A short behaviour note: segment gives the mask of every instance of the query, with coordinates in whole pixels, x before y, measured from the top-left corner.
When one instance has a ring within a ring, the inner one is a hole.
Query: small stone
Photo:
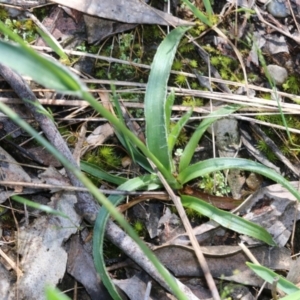
[[[282,67],[275,65],[269,65],[268,64],[267,69],[270,75],[274,80],[276,85],[282,85],[286,80],[288,76],[288,73],[286,69]]]
[[[274,16],[275,17],[280,18],[284,18],[290,15],[290,10],[288,6],[287,5],[287,1],[285,0],[271,0],[267,7],[268,12]]]

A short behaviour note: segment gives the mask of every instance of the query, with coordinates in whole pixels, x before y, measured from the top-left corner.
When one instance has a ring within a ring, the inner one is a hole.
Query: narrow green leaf
[[[210,21],[213,13],[213,12],[210,0],[203,0],[203,1],[205,8],[206,11],[208,15]]]
[[[107,110],[91,95],[87,92],[83,92],[83,98],[89,102],[94,109],[98,112],[112,124],[116,129],[117,134],[120,133],[119,138],[124,135],[142,152],[142,154],[137,151],[137,153],[134,153],[135,158],[139,163],[143,163],[143,155],[148,158],[156,165],[158,169],[163,175],[171,186],[174,188],[178,187],[178,183],[170,171],[168,171],[165,167],[137,136],[134,135],[128,128],[124,126],[122,122],[121,122]],[[146,162],[143,165],[148,171],[149,167],[149,163],[147,168]],[[123,146],[126,144],[121,141]],[[150,172],[153,172],[152,167]]]
[[[204,23],[210,27],[214,26],[213,25],[209,19],[209,18],[206,17],[204,13],[197,9],[190,1],[186,0],[182,0],[190,9],[193,13],[200,21]]]
[[[300,298],[300,289],[299,291],[289,294],[289,295],[282,298],[279,300],[299,300]]]
[[[97,272],[98,272],[105,286],[108,290],[113,299],[121,299],[106,269],[103,253],[103,244],[106,224],[110,214],[104,206],[98,214],[94,228],[93,241],[93,255]],[[157,178],[153,175],[144,175],[146,176],[137,177],[129,180],[125,183],[118,187],[119,190],[133,191],[147,187],[151,186],[153,183],[157,183]],[[108,198],[114,206],[117,206],[125,197],[121,195],[113,195]],[[154,259],[152,254],[149,249],[147,255],[150,260]],[[158,271],[164,273],[165,273],[164,267],[160,264]],[[166,274],[166,276],[170,276],[169,279],[171,281],[173,280],[170,274]],[[178,293],[179,296],[182,293]]]
[[[113,94],[112,98],[114,103],[117,116],[119,120],[123,125],[125,127],[126,127],[126,123],[124,118],[121,106],[119,102],[119,98],[115,90],[115,86],[113,85],[111,85],[111,89]],[[118,138],[121,140],[123,145],[128,152],[131,158],[135,161],[133,146],[129,139],[128,139],[126,135],[124,135],[116,128]]]
[[[168,145],[170,153],[171,156],[172,154],[172,152],[176,143],[177,139],[183,128],[188,121],[192,114],[193,110],[192,108],[191,110],[185,113],[176,124],[172,129],[168,136]]]
[[[162,42],[158,48],[153,61],[146,90],[145,101],[146,136],[147,140],[147,145],[149,149],[165,168],[171,173],[171,166],[172,166],[170,154],[168,147],[167,135],[167,131],[169,124],[167,124],[165,108],[166,108],[165,104],[167,95],[167,85],[173,60],[180,40],[185,32],[190,28],[187,27],[178,27],[170,32]]]
[[[48,286],[45,288],[45,292],[46,298],[48,300],[71,300],[70,298],[58,290],[58,289]]]
[[[119,176],[115,176],[110,174],[104,170],[100,168],[100,167],[90,163],[83,161],[82,162],[81,160],[80,165],[81,170],[101,180],[102,180],[118,185],[120,185],[127,181],[129,179]]]
[[[46,87],[62,92],[66,92],[81,95],[81,90],[87,90],[87,88],[84,84],[80,82],[79,78],[73,74],[65,67],[57,63],[53,60],[40,56],[31,49],[27,47],[23,47],[19,45],[14,45],[0,40],[0,62],[16,71],[22,75],[26,75],[31,77],[35,81]]]
[[[52,39],[52,37],[47,34],[49,33],[44,32],[44,31],[37,27],[36,29],[40,35],[46,43],[60,58],[66,62],[69,62],[69,58],[67,54],[66,54],[61,46],[57,41]]]
[[[165,107],[166,123],[168,127],[166,128],[169,128],[169,125],[171,120],[172,110],[175,99],[175,93],[173,89],[172,89],[170,93],[167,98],[165,105]]]
[[[263,266],[258,265],[248,262],[246,262],[247,266],[259,276],[264,280],[271,284],[274,282],[275,278],[279,278],[279,279],[276,286],[282,291],[286,293],[286,294],[299,293],[300,289],[295,285],[281,276],[277,274],[273,271]]]
[[[200,176],[214,172],[219,170],[234,169],[238,169],[250,171],[258,173],[283,185],[287,189],[298,199],[300,199],[300,195],[298,191],[284,178],[273,170],[268,168],[261,164],[247,159],[237,158],[227,158],[216,158],[208,159],[204,161],[191,165],[179,174],[177,178],[182,184],[186,183]]]
[[[262,175],[280,184],[284,187],[300,202],[300,195],[298,191],[290,183],[290,182],[270,168],[268,168],[261,164],[247,159],[235,158],[215,158],[213,159],[209,159],[192,165],[188,167],[182,172],[178,176],[177,178],[180,183],[183,184],[200,176],[214,172],[219,170],[234,169],[238,169],[245,170],[257,173]]]
[[[16,195],[11,197],[12,199],[13,200],[22,204],[25,204],[26,206],[41,210],[49,214],[57,215],[68,219],[70,218],[65,214],[50,207],[46,205],[39,204],[22,197]]]
[[[185,148],[180,160],[179,168],[179,172],[181,172],[186,168],[188,167],[194,154],[200,140],[203,135],[209,126],[210,126],[217,120],[223,117],[225,117],[231,114],[237,110],[242,107],[242,106],[234,104],[232,105],[227,105],[208,115],[208,117],[201,122],[198,127],[194,132],[188,143]]]
[[[182,202],[183,206],[191,208],[197,211],[218,223],[219,224],[224,227],[239,233],[247,235],[262,241],[272,246],[276,245],[273,240],[272,237],[265,229],[258,225],[242,218],[231,213],[219,209],[208,203],[193,196],[181,195]]]

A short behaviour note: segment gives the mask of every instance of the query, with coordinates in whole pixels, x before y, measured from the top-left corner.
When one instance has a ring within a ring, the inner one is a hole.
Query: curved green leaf
[[[166,100],[165,107],[166,123],[168,125],[168,129],[171,120],[172,110],[175,98],[175,93],[173,89],[172,89]]]
[[[172,129],[168,136],[168,145],[170,153],[171,156],[172,154],[172,152],[176,143],[177,139],[183,128],[188,121],[192,114],[193,110],[192,108],[191,110],[185,113],[175,125]]]
[[[62,92],[66,92],[74,94],[81,95],[81,90],[87,90],[87,87],[73,74],[65,67],[52,60],[43,57],[34,52],[32,49],[18,45],[14,45],[0,40],[0,62],[21,74],[30,76],[35,81],[46,87]]]
[[[299,300],[300,298],[300,289],[299,291],[289,294],[289,295],[282,298],[280,299],[283,300]]]
[[[190,9],[193,13],[200,21],[204,23],[210,27],[212,27],[213,24],[212,23],[209,19],[210,18],[207,18],[205,14],[199,10],[188,0],[182,0]],[[206,8],[209,16],[211,16],[212,12],[208,5],[205,5]],[[206,0],[203,2],[205,3],[208,1]]]
[[[167,130],[169,125],[166,120],[166,108],[165,104],[167,96],[167,85],[173,60],[180,40],[185,32],[190,28],[188,27],[178,27],[170,32],[162,42],[158,48],[153,61],[150,73],[145,96],[145,112],[147,145],[149,149],[165,168],[170,172],[172,164],[167,142]]]
[[[100,276],[105,286],[108,290],[113,298],[114,299],[121,299],[109,275],[106,270],[103,253],[103,244],[106,224],[110,215],[109,211],[104,207],[102,207],[97,217],[94,228],[93,241],[93,255],[96,269]],[[154,183],[158,183],[157,177],[153,175],[145,175],[145,176],[134,178],[129,180],[117,188],[120,190],[133,191],[150,186]],[[125,196],[119,195],[113,195],[108,198],[114,206],[117,206],[120,202],[124,200]],[[163,266],[161,265],[159,271],[163,272]],[[150,260],[152,256],[148,256]]]
[[[263,266],[254,264],[249,262],[246,262],[247,266],[259,276],[264,280],[271,284],[274,282],[275,278],[279,278],[279,279],[276,286],[281,290],[287,294],[291,294],[296,292],[300,292],[300,289],[295,285],[286,279],[281,276],[277,274],[273,271]],[[298,299],[300,298],[296,298],[294,299]]]
[[[45,295],[47,300],[71,300],[70,298],[57,289],[53,287],[47,286],[46,285],[45,291]]]
[[[83,161],[82,162],[81,160],[80,165],[81,170],[99,179],[104,180],[108,182],[112,183],[116,185],[120,185],[126,182],[128,179],[123,177],[117,176],[112,175],[107,172],[99,167],[93,164]]]
[[[272,237],[265,229],[258,225],[242,218],[231,213],[219,209],[208,203],[197,198],[192,196],[182,195],[181,197],[183,206],[191,208],[197,211],[218,223],[219,224],[224,227],[237,232],[243,234],[247,235],[262,241],[272,246],[276,245],[273,240]]]
[[[210,126],[217,120],[223,117],[227,116],[231,114],[243,106],[232,104],[231,105],[227,105],[213,112],[207,116],[207,118],[202,121],[194,132],[188,143],[185,148],[181,157],[179,167],[179,172],[183,171],[184,169],[188,167],[195,152],[196,147],[197,148],[199,141],[209,126]]]
[[[300,202],[300,195],[298,191],[291,185],[289,181],[284,178],[273,170],[268,168],[261,164],[247,159],[235,158],[215,158],[213,159],[209,159],[192,165],[188,167],[182,172],[177,177],[178,181],[183,184],[200,176],[214,172],[219,170],[234,169],[238,169],[245,170],[257,173],[262,175],[280,184],[284,187]]]

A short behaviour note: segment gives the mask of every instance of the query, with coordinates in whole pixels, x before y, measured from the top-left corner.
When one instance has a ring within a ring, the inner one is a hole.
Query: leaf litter
[[[21,219],[16,233],[17,255],[20,255],[18,267],[23,273],[14,284],[10,284],[16,279],[14,273],[4,268],[1,262],[0,281],[3,295],[8,295],[13,300],[16,292],[20,298],[44,299],[44,282],[57,285],[67,271],[79,282],[83,285],[92,299],[100,299],[103,287],[93,268],[90,250],[84,248],[89,243],[74,235],[69,242],[68,253],[64,248],[65,242],[78,231],[81,220],[73,208],[76,198],[74,193],[51,190],[52,196],[49,205],[66,213],[69,218],[40,214],[24,226]],[[90,43],[99,43],[107,37],[135,27],[139,24],[153,24],[170,25],[191,24],[190,20],[185,21],[150,7],[139,1],[108,3],[92,2],[88,8],[84,2],[78,0],[68,4],[70,8],[93,16],[77,16],[75,20],[71,10],[64,10],[73,17],[68,16],[58,7],[44,19],[54,26],[48,31],[57,40],[65,40],[79,28],[84,20],[87,27],[87,38]],[[294,263],[290,257],[291,252],[285,247],[290,240],[294,224],[299,218],[299,208],[294,197],[279,185],[270,185],[262,188],[258,185],[254,194],[234,211],[244,217],[265,227],[273,236],[279,247],[273,248],[262,245],[245,236],[238,237],[251,245],[250,249],[260,263],[274,270],[289,271]],[[132,212],[128,212],[129,217],[142,219],[146,225],[146,232],[153,249],[159,258],[176,277],[203,277],[180,221],[168,206],[159,211],[155,203],[144,203],[132,208]],[[214,277],[236,283],[259,287],[263,283],[245,265],[247,258],[236,244],[238,239],[233,233],[220,227],[214,222],[205,220],[193,229],[203,249]],[[256,41],[247,58],[247,67],[260,66],[257,49],[261,49],[274,59],[273,63],[279,64],[290,72],[299,72],[298,58],[290,50],[291,46],[298,47],[295,43],[299,42],[297,31],[293,36],[288,29],[293,25],[290,20],[277,20],[277,16],[272,17],[273,9],[268,6],[269,14],[255,6],[256,12],[261,22],[253,32]],[[123,266],[129,275],[124,279],[114,279],[115,283],[122,289],[130,299],[139,299],[151,290],[150,279],[136,266],[132,268],[132,263],[126,261]],[[237,120],[228,118],[217,122],[227,131],[219,133],[215,130],[217,148],[220,156],[233,156],[240,152],[238,127],[232,125]],[[35,178],[26,170],[17,164],[10,154],[1,149],[1,181],[9,181],[43,183],[40,179]],[[235,199],[239,199],[245,191],[253,193],[252,186],[246,184],[249,174],[237,172],[227,178],[232,193],[236,189]],[[91,135],[86,139],[87,147],[96,147],[112,136],[113,132],[109,124],[97,126]],[[37,189],[14,187],[12,183],[1,190],[1,204],[12,194],[35,193]],[[192,280],[187,280],[185,284],[201,299],[209,299],[209,294],[199,281],[194,290]],[[232,50],[223,40],[216,40],[215,45],[223,55],[233,56]],[[56,186],[62,183],[61,175],[54,175],[44,173],[44,180]],[[122,12],[110,9],[118,4],[123,6]],[[246,1],[239,5],[243,7],[254,8]],[[82,38],[77,36],[75,47],[82,43]],[[242,27],[238,35],[242,38],[246,32]],[[17,1],[11,4],[25,5],[29,3]],[[15,255],[6,249],[7,253],[18,261]],[[191,220],[200,223],[196,216],[192,216]],[[227,137],[227,145],[219,141]],[[269,23],[275,32],[269,33]],[[243,143],[244,147],[251,153],[250,147]],[[105,137],[100,136],[105,127]],[[117,271],[113,271],[112,276],[118,276]],[[156,293],[163,292],[157,286]],[[7,129],[9,120],[4,120]],[[56,3],[65,4],[60,1],[51,1]],[[45,0],[37,3],[44,5]],[[298,181],[293,185],[298,188]],[[163,299],[156,297],[147,299]],[[236,128],[229,132],[230,127]],[[285,169],[289,176],[294,177]]]

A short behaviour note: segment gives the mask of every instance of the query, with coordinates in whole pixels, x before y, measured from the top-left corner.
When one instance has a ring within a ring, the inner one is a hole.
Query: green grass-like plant
[[[206,174],[226,169],[241,169],[256,172],[280,183],[285,187],[300,201],[300,196],[297,190],[286,180],[275,172],[255,162],[245,159],[239,159],[219,158],[191,164],[192,158],[199,141],[208,127],[215,121],[235,111],[241,107],[237,105],[227,105],[214,112],[199,124],[179,157],[179,163],[175,165],[173,159],[173,150],[180,132],[191,116],[192,110],[183,115],[176,125],[170,131],[170,119],[175,96],[171,92],[169,96],[167,86],[171,68],[178,44],[188,28],[179,27],[170,32],[159,46],[153,61],[146,92],[145,103],[146,145],[135,136],[126,126],[118,106],[118,100],[114,100],[118,118],[106,110],[88,91],[86,86],[64,66],[41,56],[28,47],[23,41],[6,28],[4,24],[0,22],[0,29],[20,44],[17,46],[0,40],[0,62],[23,74],[29,75],[37,82],[47,87],[67,94],[76,95],[89,102],[92,107],[112,124],[119,139],[123,146],[136,162],[144,168],[146,174],[123,182],[121,177],[118,189],[129,191],[141,189],[152,189],[162,186],[157,175],[157,169],[174,191],[180,189],[188,182]],[[103,254],[103,242],[106,223],[110,215],[116,220],[138,244],[157,269],[178,299],[186,299],[185,295],[169,272],[162,266],[155,256],[139,238],[134,230],[114,207],[123,200],[123,196],[111,196],[107,199],[78,169],[69,164],[60,153],[24,121],[2,103],[0,103],[0,110],[6,114],[16,123],[31,135],[78,177],[94,196],[103,206],[98,215],[94,228],[93,252],[96,268],[105,285],[114,299],[121,299],[105,269]],[[181,195],[182,204],[214,220],[223,226],[240,233],[246,234],[263,241],[274,246],[274,241],[269,233],[261,227],[232,214],[218,209],[207,203],[191,196]],[[111,177],[102,170],[98,170],[90,165],[84,165],[90,167],[91,173],[96,169],[101,176],[108,180],[119,181],[118,177]],[[155,169],[150,166],[148,159],[155,165]],[[207,24],[211,25],[210,19],[206,17]],[[18,66],[14,62],[18,60]]]

